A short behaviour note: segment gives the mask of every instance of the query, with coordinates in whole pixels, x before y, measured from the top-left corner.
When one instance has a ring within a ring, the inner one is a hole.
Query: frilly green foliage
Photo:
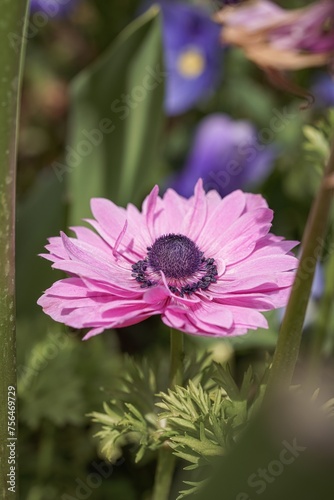
[[[319,186],[321,179],[323,170],[329,156],[330,142],[334,129],[334,110],[330,109],[326,117],[313,121],[312,126],[308,122],[300,123],[299,127],[303,132],[301,139],[301,145],[284,158],[285,165],[284,180],[284,190],[295,203],[297,200],[308,208]],[[305,219],[302,223],[300,231],[302,232],[305,223]]]
[[[49,337],[35,345],[27,360],[27,364],[19,370],[18,388],[22,400],[31,404],[22,404],[21,417],[30,427],[36,429],[41,422],[46,419],[52,422],[57,426],[68,424],[78,425],[83,424],[84,401],[82,399],[83,381],[75,374],[75,366],[70,362],[75,354],[75,346],[73,340],[68,340],[61,349],[61,355],[57,355],[56,346],[53,342],[54,336]],[[55,357],[46,358],[44,353],[49,351],[51,353],[53,348],[55,352]],[[58,396],[52,404],[50,400],[56,392]],[[59,387],[66,387],[66,391],[58,391]],[[44,376],[38,376],[42,370]]]
[[[163,367],[151,367],[145,359],[139,364],[131,358],[126,356],[122,370],[123,374],[114,386],[113,393],[113,398],[108,404],[104,403],[104,413],[92,413],[93,421],[102,424],[103,428],[97,435],[102,441],[101,451],[111,462],[121,455],[121,447],[129,443],[137,445],[137,450],[135,458],[136,462],[140,461],[148,450],[155,451],[166,439],[166,434],[159,422],[156,405],[158,400],[156,395],[158,391],[164,388],[166,378]],[[192,379],[199,380],[204,384],[209,383],[211,370],[208,360],[208,355],[203,354],[197,358],[193,356],[186,360],[184,365],[185,381]]]
[[[102,429],[96,435],[101,441],[101,453],[109,460],[113,461],[121,455],[123,446],[131,444],[135,450],[135,461],[138,462],[167,443],[171,447],[174,454],[185,462],[185,469],[192,470],[202,467],[203,472],[197,473],[196,482],[186,482],[191,488],[180,493],[180,498],[197,490],[205,481],[205,466],[212,464],[215,459],[225,453],[231,448],[246,425],[252,412],[261,399],[261,383],[256,381],[251,369],[246,372],[240,387],[235,383],[229,368],[210,361],[210,354],[203,354],[199,359],[191,358],[185,361],[184,387],[178,386],[173,390],[160,390],[164,383],[159,373],[145,361],[138,363],[128,357],[123,370],[123,374],[115,384],[112,401],[104,404],[104,413],[93,412],[91,416],[94,422],[102,425]]]
[[[158,407],[165,410],[159,414],[159,419],[166,423],[165,437],[169,439],[175,455],[191,463],[186,469],[193,469],[200,465],[206,465],[212,457],[219,456],[228,448],[232,435],[232,418],[226,414],[223,392],[218,388],[210,393],[205,391],[200,384],[196,385],[190,380],[188,387],[176,387],[174,391],[169,390],[167,394],[160,392],[161,402],[156,403]]]
[[[306,139],[303,146],[305,151],[307,152],[306,158],[311,164],[315,166],[318,172],[321,173],[329,157],[330,151],[330,141],[334,128],[334,109],[330,109],[327,120],[322,119],[315,125],[317,126],[305,125],[303,128],[304,135]]]
[[[84,414],[106,397],[101,392],[106,375],[112,378],[117,371],[118,355],[114,353],[112,360],[105,343],[102,338],[87,344],[82,342],[78,334],[71,334],[60,326],[44,319],[39,321],[19,322],[18,329],[20,338],[24,339],[18,353],[18,392],[20,408],[20,418],[22,423],[35,430],[46,421],[51,423],[58,427],[66,425],[86,426],[87,420]]]
[[[80,477],[83,481],[87,475],[87,467],[94,461],[99,461],[96,454],[96,443],[92,436],[97,431],[87,426],[88,420],[85,414],[100,406],[108,396],[104,389],[106,381],[113,380],[119,371],[119,358],[117,341],[113,335],[98,336],[89,342],[82,342],[80,332],[71,332],[42,315],[34,318],[20,318],[18,322],[18,398],[20,437],[20,487],[24,498],[59,500],[65,492],[75,497],[76,482],[75,478]],[[114,495],[114,480],[111,486],[106,481],[101,487],[101,496]],[[135,498],[129,494],[127,498]]]
[[[124,374],[119,380],[114,391],[114,397],[109,404],[104,403],[104,413],[95,413],[91,415],[94,421],[103,425],[102,429],[97,435],[102,441],[102,453],[111,461],[115,460],[121,453],[121,447],[128,443],[137,444],[136,462],[141,460],[146,450],[156,450],[160,444],[158,432],[159,426],[154,406],[157,389],[157,381],[153,371],[145,359],[140,365],[134,362],[131,358],[127,357],[122,370]]]

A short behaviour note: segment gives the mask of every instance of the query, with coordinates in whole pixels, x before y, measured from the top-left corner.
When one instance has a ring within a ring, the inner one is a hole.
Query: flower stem
[[[152,500],[168,500],[175,466],[175,457],[172,453],[168,445],[163,445],[159,450],[157,467],[156,472],[155,481]]]
[[[2,77],[0,83],[0,254],[0,342],[1,346],[0,361],[0,456],[0,489],[2,498],[18,497],[17,484],[15,493],[8,490],[8,475],[10,471],[8,463],[9,450],[7,446],[9,437],[16,437],[15,419],[11,421],[15,428],[8,429],[8,423],[9,419],[8,410],[13,410],[10,416],[16,417],[15,409],[12,398],[16,390],[16,345],[15,312],[15,196],[19,102],[24,54],[24,35],[27,18],[27,0],[14,0],[10,2],[4,0],[0,0],[0,10],[1,14],[0,33],[1,46],[0,53],[0,64]]]
[[[171,329],[170,334],[170,388],[173,389],[177,385],[182,385],[183,381],[183,361],[184,357],[183,346],[183,333],[176,330]]]
[[[152,500],[168,500],[175,466],[175,458],[169,445],[166,442],[159,450],[157,469]],[[171,329],[170,336],[170,389],[174,389],[178,385],[182,385],[183,381],[183,360],[184,356],[183,349],[183,334],[177,330]]]
[[[334,150],[334,143],[333,143],[329,159],[325,169],[319,190],[313,204],[306,227],[302,243],[302,252],[294,283],[281,327],[269,377],[267,389],[268,396],[274,386],[280,385],[284,389],[290,385],[299,353],[303,325],[317,261],[323,247],[323,239],[325,235],[333,196]]]

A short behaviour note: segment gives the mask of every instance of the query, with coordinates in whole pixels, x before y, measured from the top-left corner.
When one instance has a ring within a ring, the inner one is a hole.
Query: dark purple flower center
[[[162,282],[162,272],[166,279],[170,290],[175,294],[180,296],[189,295],[200,290],[206,290],[211,284],[217,282],[217,266],[212,258],[207,259],[193,241],[186,236],[179,234],[167,234],[156,239],[152,246],[147,248],[147,257],[132,265],[132,275],[143,289],[154,286]]]
[[[182,235],[170,234],[159,238],[158,238],[148,250],[148,262],[152,269],[156,272],[162,271],[167,278],[173,278],[177,279],[190,277],[199,270],[201,263],[201,259],[203,255],[193,241]]]

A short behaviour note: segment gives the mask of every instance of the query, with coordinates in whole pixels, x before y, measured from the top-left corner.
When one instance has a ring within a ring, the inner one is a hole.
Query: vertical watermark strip
[[[0,68],[1,73],[0,84],[0,95],[4,98],[0,106],[0,265],[0,380],[0,490],[2,499],[18,498],[17,485],[13,490],[9,490],[7,480],[11,471],[8,456],[8,437],[9,409],[9,392],[14,393],[16,399],[16,345],[15,322],[15,216],[15,197],[18,119],[19,113],[19,100],[25,44],[21,43],[17,54],[13,54],[8,38],[10,32],[17,33],[23,41],[25,21],[22,25],[22,19],[27,19],[28,11],[28,0],[0,0],[1,21],[0,26]],[[16,426],[16,412],[14,412],[14,421]],[[16,466],[16,456],[14,452],[15,468]]]
[[[16,424],[17,420],[16,411],[16,402],[17,398],[16,393],[16,389],[13,385],[8,387],[7,402],[7,465],[8,469],[7,476],[7,491],[12,493],[16,493],[16,443],[17,439]]]

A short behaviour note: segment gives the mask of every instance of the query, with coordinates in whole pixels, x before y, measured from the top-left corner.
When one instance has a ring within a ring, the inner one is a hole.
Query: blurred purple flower
[[[168,115],[178,115],[192,108],[200,100],[212,92],[219,81],[222,63],[222,49],[220,41],[220,26],[213,22],[206,10],[199,7],[176,2],[161,1],[163,29],[163,37],[165,64],[167,72],[165,108]]]
[[[325,286],[325,276],[324,269],[323,265],[317,263],[313,282],[311,295],[314,300],[319,300],[323,294]]]
[[[315,97],[317,105],[322,106],[329,107],[334,106],[334,79],[328,74],[320,74],[316,79],[313,85],[311,90]]]
[[[203,178],[204,189],[208,191],[214,189],[218,191],[220,195],[224,196],[238,188],[246,188],[260,183],[268,176],[271,171],[276,154],[276,149],[272,146],[266,146],[258,142],[255,128],[248,121],[234,121],[225,115],[216,113],[208,116],[198,126],[193,145],[183,170],[172,182],[172,187],[180,194],[186,197],[191,195],[198,178]]]
[[[30,11],[33,13],[39,12],[43,12],[51,17],[51,18],[65,15],[70,12],[73,8],[78,2],[78,0],[30,0]]]

